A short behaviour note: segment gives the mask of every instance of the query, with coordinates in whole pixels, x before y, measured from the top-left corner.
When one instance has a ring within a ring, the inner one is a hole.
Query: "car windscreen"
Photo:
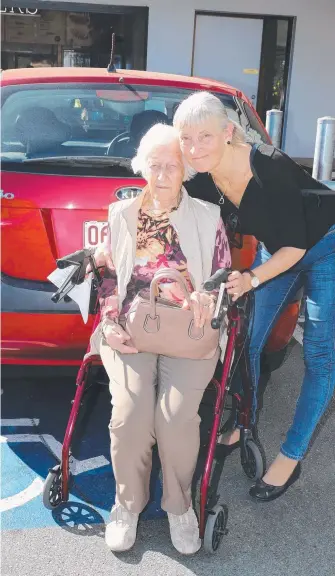
[[[194,91],[173,87],[145,85],[73,83],[65,84],[46,84],[6,86],[2,90],[1,159],[4,166],[42,160],[57,163],[57,159],[79,159],[90,158],[96,161],[100,158],[133,158],[142,137],[151,126],[159,122],[172,124],[174,114],[180,102]],[[246,113],[240,100],[234,96],[215,92],[224,104],[230,118],[240,123],[249,134],[252,141],[266,141],[267,137],[265,131],[255,115],[252,122]]]

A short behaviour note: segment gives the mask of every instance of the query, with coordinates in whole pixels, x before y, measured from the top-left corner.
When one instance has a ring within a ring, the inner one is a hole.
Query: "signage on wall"
[[[27,16],[37,16],[40,14],[39,13],[38,9],[27,8],[7,7],[2,7],[0,11],[3,15]]]
[[[66,16],[64,12],[48,11],[43,11],[39,10],[37,14],[35,9],[29,8],[29,14],[22,14],[12,13],[10,18],[5,15],[2,19],[4,25],[3,34],[4,41],[11,43],[17,42],[25,44],[31,44],[36,43],[46,45],[65,44],[66,36],[65,20]],[[22,7],[20,11],[25,11]]]

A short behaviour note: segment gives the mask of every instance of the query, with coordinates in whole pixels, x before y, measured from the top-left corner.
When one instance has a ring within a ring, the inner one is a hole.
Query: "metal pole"
[[[332,180],[333,163],[335,147],[335,118],[331,117],[324,117],[317,120],[317,130],[315,147],[313,168],[312,177],[318,180]]]
[[[281,132],[283,113],[281,110],[273,109],[266,112],[266,129],[270,137],[272,142],[275,147],[279,148],[281,143]]]

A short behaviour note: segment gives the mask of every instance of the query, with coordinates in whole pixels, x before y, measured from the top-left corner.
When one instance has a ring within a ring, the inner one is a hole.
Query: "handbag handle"
[[[186,281],[183,275],[179,272],[170,268],[163,268],[156,272],[151,282],[150,287],[150,315],[151,319],[155,319],[157,315],[156,314],[156,289],[158,284],[164,279],[168,279],[175,280],[181,287],[183,291],[189,306],[191,307],[191,302],[190,295]]]

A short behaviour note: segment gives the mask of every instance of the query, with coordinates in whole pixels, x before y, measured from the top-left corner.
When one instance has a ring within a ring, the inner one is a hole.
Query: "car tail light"
[[[52,252],[49,238],[41,211],[34,208],[3,208],[2,209],[1,233],[2,239],[2,262],[1,269],[3,273],[13,277],[24,279],[46,281],[47,277],[55,266],[55,257]]]

